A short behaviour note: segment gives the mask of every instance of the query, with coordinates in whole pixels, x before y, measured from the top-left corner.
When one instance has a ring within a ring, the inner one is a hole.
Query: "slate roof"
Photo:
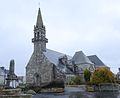
[[[79,52],[76,52],[72,59],[72,62],[73,60],[75,64],[93,64],[89,59],[82,51],[77,51]]]
[[[90,55],[92,56],[87,56],[90,60],[91,62],[95,64],[95,66],[99,66],[97,67],[102,66],[107,66],[95,55]]]
[[[63,56],[65,55],[65,54],[52,50],[48,49],[47,48],[45,53],[44,51],[45,56],[47,57],[49,61],[56,65],[58,65],[58,59]],[[68,59],[71,59],[72,57],[67,55]]]

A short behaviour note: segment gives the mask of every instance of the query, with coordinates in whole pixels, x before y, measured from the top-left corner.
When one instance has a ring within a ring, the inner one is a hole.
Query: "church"
[[[37,18],[36,24],[34,27],[34,36],[32,40],[32,42],[34,45],[34,49],[31,57],[26,67],[26,83],[32,85],[30,84],[39,85],[46,84],[51,82],[54,80],[58,79],[65,80],[67,76],[68,77],[73,76],[77,74],[78,76],[78,74],[80,75],[84,73],[82,72],[86,69],[91,70],[89,71],[94,72],[97,67],[107,67],[96,55],[88,56],[87,56],[81,51],[77,51],[74,55],[73,57],[68,55],[66,55],[62,53],[49,49],[46,48],[46,43],[48,43],[48,39],[46,37],[46,30],[44,25],[43,22],[40,8],[39,7]]]

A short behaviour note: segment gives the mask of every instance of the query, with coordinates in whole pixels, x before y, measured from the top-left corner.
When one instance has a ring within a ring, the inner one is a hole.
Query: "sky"
[[[11,59],[15,59],[15,71],[17,75],[25,75],[25,68],[32,54],[33,50],[33,42],[32,44],[31,40],[33,37],[33,32],[34,26],[36,23],[36,21],[39,5],[41,9],[43,21],[45,26],[46,26],[46,35],[48,39],[47,48],[61,52],[68,55],[73,56],[76,51],[82,51],[87,55],[96,55],[108,66],[109,66],[114,73],[117,73],[120,65],[120,9],[120,0],[1,0],[0,7],[0,66],[4,66],[9,69],[9,63]],[[40,1],[40,5],[39,4]]]

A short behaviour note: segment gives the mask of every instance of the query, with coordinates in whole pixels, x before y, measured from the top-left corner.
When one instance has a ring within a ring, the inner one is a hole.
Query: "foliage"
[[[86,82],[89,82],[90,81],[91,73],[87,68],[84,72],[84,78]]]
[[[114,75],[109,69],[105,68],[99,68],[96,70],[95,71],[92,76],[90,81],[92,81],[90,82],[94,84],[105,83],[110,83],[114,82],[115,78],[114,79]]]
[[[51,82],[47,85],[42,88],[64,88],[64,81],[62,80],[56,79],[58,80],[55,80]]]
[[[80,76],[76,76],[72,78],[71,79],[68,84],[71,85],[80,85],[81,83],[81,77]]]

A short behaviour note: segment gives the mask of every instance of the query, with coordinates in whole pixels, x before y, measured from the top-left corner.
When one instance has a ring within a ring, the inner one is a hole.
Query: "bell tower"
[[[33,37],[32,41],[34,44],[34,52],[45,52],[46,50],[46,43],[48,43],[48,39],[46,37],[46,30],[44,25],[43,24],[41,12],[39,7],[38,14],[36,24],[34,27],[34,39]]]
[[[44,68],[48,65],[44,63],[48,62],[46,60],[45,62],[45,57],[44,52],[46,52],[46,44],[48,41],[48,39],[46,37],[46,33],[45,26],[43,24],[41,12],[39,7],[37,18],[36,25],[34,27],[34,37],[32,38],[32,42],[34,45],[34,50],[30,59],[26,67],[26,83],[34,83],[38,85],[40,85],[41,82],[43,82],[44,78],[42,78],[43,73],[45,73],[44,71],[47,71],[44,69],[43,71],[43,68]]]

